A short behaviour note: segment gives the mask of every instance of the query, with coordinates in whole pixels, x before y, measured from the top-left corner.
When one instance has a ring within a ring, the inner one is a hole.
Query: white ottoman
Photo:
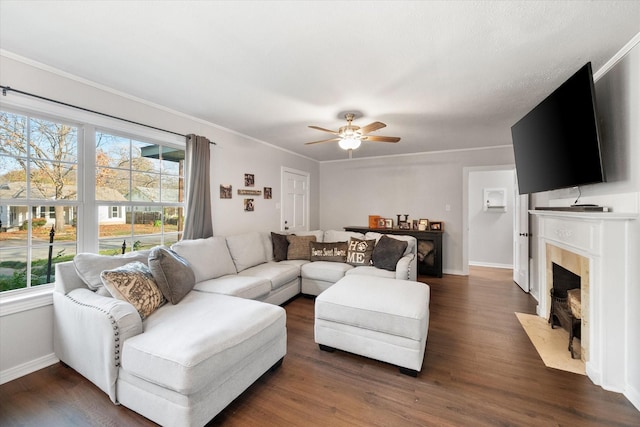
[[[320,294],[315,300],[315,341],[324,351],[342,350],[399,366],[402,373],[414,376],[421,370],[426,343],[429,319],[429,302],[430,290],[428,285],[418,282],[360,275],[348,275]]]

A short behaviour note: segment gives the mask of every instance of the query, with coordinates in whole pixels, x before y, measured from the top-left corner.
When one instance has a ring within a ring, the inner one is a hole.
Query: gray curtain
[[[210,142],[206,137],[191,135],[187,135],[186,146],[186,158],[187,200],[185,224],[182,240],[187,240],[211,237],[213,233],[211,213],[210,168]]]

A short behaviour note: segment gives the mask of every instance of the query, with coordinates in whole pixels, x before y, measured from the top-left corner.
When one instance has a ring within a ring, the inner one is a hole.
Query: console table
[[[396,229],[379,229],[357,226],[344,227],[345,231],[359,232],[363,234],[370,231],[385,234],[407,235],[415,237],[418,242],[418,274],[442,277],[442,261],[443,245],[442,241],[443,231],[427,231]]]

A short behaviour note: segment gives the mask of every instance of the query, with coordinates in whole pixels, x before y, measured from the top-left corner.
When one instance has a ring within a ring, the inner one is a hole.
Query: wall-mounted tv
[[[525,194],[602,182],[605,178],[601,160],[600,141],[596,112],[595,94],[591,63],[589,62],[579,70],[511,128],[518,184],[520,194]]]

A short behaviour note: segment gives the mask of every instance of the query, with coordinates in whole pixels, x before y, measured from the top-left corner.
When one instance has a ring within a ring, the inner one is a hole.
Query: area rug
[[[569,336],[567,331],[560,327],[551,329],[546,319],[536,315],[526,314],[516,312],[515,314],[537,351],[546,366],[552,368],[571,372],[583,375],[586,375],[584,362],[579,359],[572,359],[570,353],[567,349]],[[574,348],[580,349],[580,341],[576,339],[574,342]]]

